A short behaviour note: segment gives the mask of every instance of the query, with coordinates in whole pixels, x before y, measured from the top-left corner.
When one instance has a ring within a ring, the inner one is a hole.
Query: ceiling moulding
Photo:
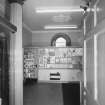
[[[27,29],[28,31],[32,32],[32,30],[27,26],[29,25],[26,25],[23,21],[22,25],[23,23],[23,28]]]
[[[50,32],[55,33],[62,32],[66,33],[67,32],[81,32],[83,31],[79,29],[77,30],[54,30],[42,31],[44,30],[36,31],[32,31],[32,34],[39,33],[46,33]]]

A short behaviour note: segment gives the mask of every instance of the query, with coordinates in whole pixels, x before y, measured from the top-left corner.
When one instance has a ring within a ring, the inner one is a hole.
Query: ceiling
[[[74,12],[58,13],[36,13],[36,8],[48,7],[49,8],[58,8],[56,7],[60,8],[67,7],[76,9],[74,8],[79,8],[81,7],[79,6],[84,4],[84,0],[27,0],[24,2],[23,9],[23,21],[26,26],[30,29],[32,30],[30,31],[36,31],[45,30],[44,27],[50,25],[60,25],[58,26],[65,25],[77,25],[78,27],[82,26],[83,20],[83,12]]]

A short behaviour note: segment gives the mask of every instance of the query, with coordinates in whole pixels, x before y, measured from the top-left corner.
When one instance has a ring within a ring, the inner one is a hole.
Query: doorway
[[[8,59],[8,48],[7,44],[8,46],[7,42],[8,44],[8,39],[5,37],[1,37],[0,35],[0,92],[1,104],[4,105],[9,105],[9,67],[8,62],[9,64]]]

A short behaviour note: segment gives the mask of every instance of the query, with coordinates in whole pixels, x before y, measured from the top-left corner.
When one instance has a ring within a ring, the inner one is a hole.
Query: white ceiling
[[[81,6],[84,0],[27,0],[24,2],[23,9],[23,22],[33,31],[35,31],[44,30],[44,26],[47,25],[76,25],[81,26],[83,18],[83,13],[77,12],[79,13],[75,12],[77,13],[41,13],[43,14],[39,13],[36,13],[35,8],[42,7],[75,7],[73,8],[77,7],[80,8],[80,4]]]

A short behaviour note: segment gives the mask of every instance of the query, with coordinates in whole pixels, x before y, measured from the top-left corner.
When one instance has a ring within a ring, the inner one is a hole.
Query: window
[[[64,38],[60,37],[56,39],[55,46],[58,47],[66,47],[66,40]]]
[[[67,34],[63,33],[58,33],[54,36],[53,37],[51,40],[51,46],[62,47],[71,46],[71,40],[69,36]]]

